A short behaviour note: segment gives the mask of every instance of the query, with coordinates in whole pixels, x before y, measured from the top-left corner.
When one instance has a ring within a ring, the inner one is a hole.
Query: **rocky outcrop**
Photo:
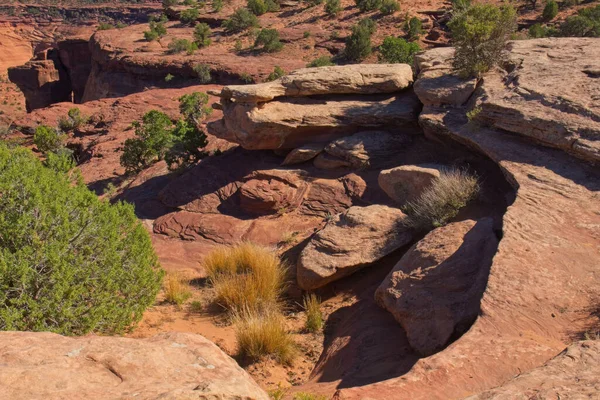
[[[67,101],[71,101],[71,97],[72,89],[68,73],[60,61],[59,53],[55,49],[51,49],[46,52],[39,53],[36,59],[32,60],[21,66],[8,68],[8,76],[11,81],[16,84],[23,93],[26,100],[26,108],[28,112],[39,108],[43,108],[55,103]]]
[[[418,198],[425,189],[430,186],[433,181],[438,178],[443,167],[441,165],[429,164],[423,165],[408,165],[396,167],[381,171],[378,178],[379,185],[386,194],[397,203],[401,205],[414,200]]]
[[[91,54],[89,48],[89,40],[85,39],[72,39],[58,42],[57,46],[61,63],[67,71],[69,75],[73,96],[73,102],[78,103],[82,102],[86,84],[91,70]]]
[[[564,349],[571,340],[598,322],[590,313],[596,308],[600,291],[597,284],[598,241],[600,237],[600,171],[583,160],[595,159],[590,133],[595,131],[594,115],[597,105],[592,94],[596,87],[590,69],[581,64],[597,55],[598,41],[593,39],[554,38],[512,42],[509,57],[514,62],[508,71],[496,71],[485,75],[467,103],[460,105],[433,106],[444,102],[431,92],[427,98],[436,99],[420,113],[420,122],[426,136],[434,138],[451,138],[485,155],[497,163],[517,193],[503,218],[502,237],[492,263],[487,285],[482,297],[478,317],[469,330],[444,350],[414,363],[406,374],[374,384],[338,390],[335,399],[397,398],[398,394],[415,400],[461,398],[499,386],[517,375],[542,365]],[[499,101],[495,89],[514,89],[500,100],[504,105],[513,100],[514,114],[506,113],[509,130],[502,129],[499,122],[487,127],[483,120],[478,123],[469,122],[465,114],[477,103],[481,108],[480,116],[492,115],[485,111],[488,98],[492,105]],[[548,128],[535,137],[515,126],[526,126],[548,121]],[[572,146],[559,145],[556,126],[564,126],[562,138],[573,138]],[[417,64],[425,80],[427,69],[442,66],[433,62],[431,66]],[[585,153],[575,146],[587,140],[590,144]],[[531,91],[530,96],[518,88],[522,81]],[[572,113],[578,105],[586,105],[579,113]]]
[[[290,165],[302,163],[310,160],[318,156],[322,152],[324,148],[323,144],[315,143],[317,144],[307,144],[296,148],[289,152],[286,157],[282,163],[282,165]]]
[[[600,383],[597,379],[600,375],[600,341],[587,340],[574,343],[547,363],[542,366],[519,375],[499,387],[467,398],[466,400],[487,400],[530,399],[591,399],[596,397],[600,391]]]
[[[325,152],[335,157],[342,159],[352,168],[365,168],[371,166],[376,166],[377,162],[383,160],[387,160],[410,143],[410,138],[408,135],[394,134],[384,131],[366,131],[332,141],[325,148]]]
[[[349,275],[407,244],[412,240],[412,232],[402,227],[401,223],[405,216],[400,210],[381,205],[374,205],[365,207],[351,207],[345,212],[334,216],[323,229],[314,235],[303,250],[298,260],[297,273],[298,286],[306,290],[312,290]]]
[[[492,219],[484,219],[477,222],[470,220],[453,223],[434,230],[417,243],[406,253],[381,284],[374,295],[378,304],[389,311],[405,330],[410,344],[420,355],[428,356],[442,349],[450,339],[464,333],[476,318],[479,311],[479,302],[486,286],[489,269],[499,241],[493,233]]]
[[[214,344],[200,335],[185,333],[164,333],[148,339],[132,339],[120,337],[89,336],[78,338],[71,338],[49,333],[17,332],[1,332],[0,337],[0,380],[3,386],[3,397],[15,400],[41,398],[50,400],[84,398],[91,400],[136,398],[151,399],[186,399],[265,400],[269,398],[242,368]]]
[[[399,64],[385,65],[355,65],[302,69],[273,82],[254,85],[224,87],[220,93],[223,118],[208,125],[209,132],[217,136],[239,144],[248,149],[289,149],[315,142],[327,142],[359,131],[383,129],[392,132],[417,133],[414,124],[420,106],[412,92],[406,90],[412,82],[412,69],[407,65]]]

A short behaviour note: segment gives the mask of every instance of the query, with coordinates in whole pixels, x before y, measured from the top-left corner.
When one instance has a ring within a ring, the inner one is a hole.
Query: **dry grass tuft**
[[[189,281],[185,277],[178,273],[170,273],[165,276],[164,283],[165,300],[170,303],[175,305],[180,306],[191,297],[192,294],[189,285]]]
[[[290,364],[296,354],[297,349],[292,337],[286,330],[284,317],[275,309],[261,311],[263,312],[247,310],[235,313],[233,319],[235,326],[236,337],[240,356],[253,361],[257,361],[264,357],[272,357],[278,362],[282,364]]]
[[[327,400],[327,397],[322,395],[318,395],[304,392],[299,392],[294,395],[293,400]]]
[[[305,311],[306,317],[305,326],[306,330],[313,333],[317,332],[321,330],[323,326],[323,316],[320,308],[321,302],[318,296],[311,294],[304,297],[303,302],[303,306]]]
[[[461,169],[452,169],[450,170],[442,171],[439,178],[435,180],[433,184],[425,190],[417,200],[408,203],[404,209],[408,216],[405,221],[405,225],[420,230],[425,231],[445,225],[448,221],[456,216],[459,210],[463,207],[478,194],[480,187],[477,177]]]
[[[216,297],[216,302],[228,310],[240,312],[244,310],[259,311],[274,308],[278,308],[279,298],[284,288],[285,278],[285,267],[277,256],[269,249],[249,243],[243,243],[234,247],[228,248],[224,247],[215,250],[204,259],[204,264],[210,283],[214,286]]]

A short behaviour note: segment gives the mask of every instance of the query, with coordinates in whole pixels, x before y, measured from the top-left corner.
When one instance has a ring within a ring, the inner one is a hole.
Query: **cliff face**
[[[89,48],[89,41],[81,39],[73,39],[71,40],[65,40],[58,43],[58,50],[61,63],[68,72],[69,77],[73,94],[73,101],[81,104],[83,97],[87,80],[91,70],[91,54]]]

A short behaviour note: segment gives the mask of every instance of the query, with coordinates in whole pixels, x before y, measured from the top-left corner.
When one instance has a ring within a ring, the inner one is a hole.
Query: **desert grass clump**
[[[192,296],[188,281],[185,277],[178,273],[172,273],[165,276],[164,282],[165,300],[169,303],[174,304],[180,306]]]
[[[303,302],[303,307],[305,311],[306,316],[305,327],[307,331],[314,333],[319,331],[322,329],[324,321],[320,306],[321,304],[319,297],[314,294],[311,294],[304,297]]]
[[[216,249],[204,258],[204,265],[209,281],[214,288],[216,297],[215,301],[229,311],[240,312],[244,310],[259,311],[274,308],[278,308],[280,296],[283,290],[285,281],[285,267],[277,256],[269,249],[249,243],[243,243],[233,247],[225,247]]]
[[[260,312],[247,309],[234,314],[235,333],[238,344],[239,356],[250,361],[257,361],[265,357],[271,357],[281,364],[290,364],[296,355],[297,349],[292,337],[286,330],[284,317],[275,309],[267,310]]]
[[[478,178],[464,170],[460,169],[449,169],[441,172],[440,176],[426,189],[422,193],[415,201],[411,202],[404,206],[404,210],[408,216],[405,220],[405,224],[410,227],[422,231],[426,231],[446,224],[457,215],[459,210],[463,207],[478,194],[480,188]]]

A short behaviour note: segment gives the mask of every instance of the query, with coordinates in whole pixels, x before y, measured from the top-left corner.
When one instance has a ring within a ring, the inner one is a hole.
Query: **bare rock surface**
[[[335,140],[325,147],[326,152],[345,161],[353,168],[364,168],[375,165],[382,160],[387,160],[411,142],[409,135],[396,134],[385,131],[365,131]]]
[[[275,170],[255,171],[244,183],[240,188],[240,203],[242,209],[251,214],[274,214],[272,213],[291,211],[297,208],[301,203],[308,188],[308,184],[301,178],[302,171]]]
[[[479,302],[486,285],[490,266],[498,244],[498,240],[494,233],[491,219],[484,219],[477,222],[472,220],[453,223],[434,230],[417,243],[406,253],[381,284],[374,295],[379,305],[391,312],[405,330],[410,344],[420,355],[428,356],[443,348],[453,335],[463,333],[477,317],[479,310]]]
[[[410,92],[404,92],[397,94],[345,95],[326,95],[322,97],[282,97],[270,102],[262,103],[259,108],[255,103],[225,102],[222,106],[224,118],[208,124],[208,132],[216,136],[237,143],[247,149],[265,149],[294,148],[313,142],[327,142],[359,131],[383,129],[392,130],[405,130],[409,133],[417,133],[414,126],[420,106],[416,96]]]
[[[400,210],[381,205],[374,205],[365,207],[351,207],[345,212],[334,216],[325,227],[313,236],[302,252],[298,260],[297,277],[299,286],[306,290],[316,289],[350,274],[368,265],[410,242],[412,238],[412,232],[399,227],[400,223],[405,216]]]
[[[49,333],[17,332],[0,332],[0,381],[3,387],[1,398],[19,400],[44,398],[50,400],[83,398],[93,400],[106,400],[138,398],[149,399],[172,399],[268,400],[268,396],[237,363],[211,342],[200,335],[184,333],[165,333],[146,339],[132,339],[120,337],[87,336],[79,338],[71,338]]]
[[[364,94],[393,93],[407,88],[412,84],[413,78],[412,68],[407,64],[374,64],[370,65],[353,64],[349,65],[299,69],[292,72],[287,75],[272,82],[252,85],[230,85],[223,88],[220,95],[223,99],[249,103],[267,102],[279,97],[286,96],[290,97],[320,95],[325,94]]]
[[[572,147],[558,146],[556,150],[538,144],[550,144],[549,137],[534,140],[494,127],[469,123],[465,115],[471,106],[454,107],[425,106],[419,120],[426,136],[452,138],[484,154],[497,163],[516,192],[516,197],[503,217],[502,238],[492,262],[487,286],[481,300],[479,316],[468,331],[445,349],[429,357],[420,359],[404,375],[361,387],[339,389],[335,399],[397,398],[398,394],[415,400],[428,399],[462,398],[500,386],[515,376],[541,366],[565,348],[573,339],[597,325],[597,318],[593,315],[600,292],[597,284],[600,231],[600,171],[582,159],[593,153],[574,152]],[[562,124],[567,132],[582,132],[579,127],[592,125],[595,103],[589,94],[598,87],[583,70],[574,67],[599,53],[592,49],[599,43],[592,39],[553,38],[516,42],[511,46],[519,51],[518,58],[523,60],[511,73],[518,76],[530,66],[531,78],[524,76],[524,83],[537,74],[540,92],[566,99],[587,100],[587,111],[576,115],[544,102],[545,95],[532,102],[541,108],[535,112],[525,100],[518,105],[523,112],[514,115],[515,125],[526,124],[533,112],[541,120],[550,118],[540,114],[542,110],[553,116],[554,124]],[[484,76],[482,89],[471,102],[479,102],[485,110],[487,82],[503,82],[518,86],[520,79],[502,81],[503,72],[496,72]],[[529,64],[530,56],[544,61],[536,64]],[[547,74],[559,74],[551,80],[543,76]],[[587,56],[578,54],[585,47]],[[523,46],[529,46],[531,51],[525,53]]]
[[[600,375],[600,341],[587,340],[574,343],[568,347],[562,352],[544,365],[519,375],[497,388],[492,389],[467,398],[469,400],[504,400],[524,398],[531,399],[594,399],[600,392],[600,383],[598,379]]]
[[[422,165],[408,165],[396,167],[381,171],[378,178],[379,185],[386,194],[397,203],[401,205],[414,200],[436,179],[439,178],[443,166],[434,164],[426,164]]]
[[[296,148],[289,152],[286,157],[282,163],[282,165],[288,165],[299,164],[310,160],[318,156],[322,152],[324,148],[324,144],[315,143],[317,144],[307,144]]]

